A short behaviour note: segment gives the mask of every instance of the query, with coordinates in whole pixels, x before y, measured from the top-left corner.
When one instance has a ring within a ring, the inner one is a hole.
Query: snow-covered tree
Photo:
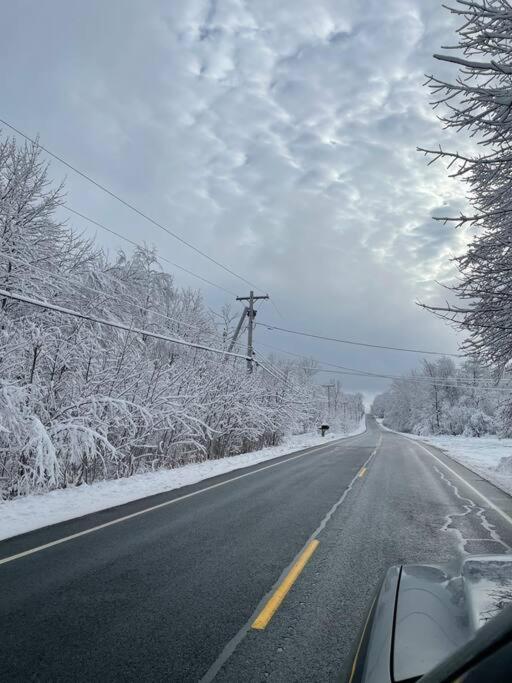
[[[448,9],[461,19],[456,44],[435,57],[458,68],[458,77],[449,81],[435,77],[429,79],[434,105],[446,127],[466,132],[477,143],[473,154],[462,155],[453,150],[425,150],[433,159],[447,160],[454,176],[466,182],[468,199],[472,207],[470,215],[448,216],[440,218],[459,227],[472,228],[476,233],[466,253],[454,259],[461,276],[452,288],[456,301],[444,306],[430,306],[430,310],[453,322],[466,333],[465,351],[503,371],[512,358],[512,252],[511,248],[512,206],[512,5],[509,0],[454,0],[454,5]]]
[[[497,433],[501,435],[506,408],[512,394],[512,386],[509,380],[502,378],[499,383],[488,368],[474,361],[463,362],[458,368],[449,358],[440,358],[435,361],[423,361],[421,368],[410,373],[394,381],[388,391],[376,396],[372,408],[373,414],[384,419],[384,424],[396,430],[424,435],[433,434],[444,434],[474,436],[478,437],[490,433]]]

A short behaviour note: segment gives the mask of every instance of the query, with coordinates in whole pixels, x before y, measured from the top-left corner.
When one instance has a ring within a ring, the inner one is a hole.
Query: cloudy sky
[[[31,135],[39,133],[41,142],[270,294],[283,317],[267,302],[259,308],[258,319],[286,327],[377,344],[457,351],[455,331],[421,310],[413,302],[442,294],[434,281],[452,277],[449,256],[462,250],[466,237],[433,221],[430,216],[452,212],[463,205],[464,188],[447,178],[442,166],[428,167],[415,146],[463,146],[465,142],[444,131],[430,108],[424,73],[453,73],[431,57],[444,44],[453,44],[455,21],[437,0],[197,0],[138,1],[0,0],[4,30],[0,47],[0,116]],[[69,205],[133,239],[156,245],[162,255],[238,294],[246,295],[248,286],[141,219],[54,161],[51,173],[58,180],[66,176]],[[409,354],[363,349],[267,331],[259,325],[255,341],[332,362],[379,372],[394,373],[408,370],[420,357]],[[205,299],[216,311],[233,297],[221,290],[204,286]],[[386,385],[382,381],[343,378],[347,388],[375,392]],[[127,246],[116,238],[97,230],[97,239],[111,252]],[[176,270],[177,284],[198,286],[195,279]],[[77,228],[89,229],[86,223],[73,219]]]

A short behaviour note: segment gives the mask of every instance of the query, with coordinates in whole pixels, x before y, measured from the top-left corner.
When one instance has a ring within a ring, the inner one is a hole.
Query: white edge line
[[[453,475],[463,482],[467,487],[478,495],[488,506],[494,510],[505,520],[512,525],[512,518],[482,493],[459,474],[435,455],[421,442],[404,436],[409,442],[416,444],[442,465]]]
[[[333,515],[357,482],[359,475],[360,467],[353,478],[343,492],[340,498],[336,501],[325,515],[318,526],[309,537],[288,565],[281,573],[279,577],[269,590],[261,599],[249,619],[233,637],[228,642],[224,647],[219,655],[199,681],[199,683],[211,683],[214,679],[219,671],[230,658],[248,632],[252,630],[252,624],[259,615],[266,604],[277,588],[283,581],[304,551],[313,540],[317,539],[318,535],[322,532]],[[371,461],[375,456],[382,442],[381,438],[377,445],[365,462],[361,467],[368,467]]]
[[[245,473],[181,496],[110,521],[50,542],[7,557],[0,560],[0,565],[13,561],[94,532],[170,505],[195,496],[207,491],[212,490],[238,480],[251,476],[268,469],[283,465],[296,459],[304,457],[312,452],[316,452],[334,446],[341,441],[345,441],[356,438],[365,434],[366,431],[359,434],[340,438],[329,443],[311,447],[304,452],[273,464],[267,465],[247,473]]]

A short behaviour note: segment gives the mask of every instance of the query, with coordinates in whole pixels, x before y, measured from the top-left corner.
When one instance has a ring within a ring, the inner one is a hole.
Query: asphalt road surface
[[[463,553],[509,552],[512,547],[512,499],[433,448],[384,430],[370,417],[366,433],[222,475],[181,489],[0,542],[0,677],[2,681],[317,681],[336,681],[375,589],[386,568],[391,564],[448,560]],[[290,570],[312,542],[318,545],[265,629],[251,627],[277,588],[286,584]]]

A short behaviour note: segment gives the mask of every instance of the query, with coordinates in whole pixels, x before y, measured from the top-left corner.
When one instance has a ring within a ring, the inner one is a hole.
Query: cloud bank
[[[428,166],[415,146],[463,145],[441,129],[422,86],[425,72],[442,71],[431,55],[444,43],[454,43],[454,22],[438,1],[386,0],[291,1],[191,0],[182,3],[125,1],[76,3],[22,1],[3,9],[8,30],[0,47],[2,100],[1,115],[29,133],[40,132],[42,142],[117,191],[216,258],[230,265],[273,296],[290,327],[379,343],[456,351],[455,333],[415,306],[415,300],[437,295],[435,281],[453,277],[449,256],[463,249],[467,236],[433,222],[430,216],[455,210],[464,204],[464,187],[447,179],[443,167]],[[135,239],[155,244],[162,254],[244,295],[246,287],[142,221],[79,179],[68,174],[68,198],[72,206]],[[371,352],[271,333],[259,326],[257,340],[338,363],[396,373],[415,363],[415,356]],[[346,387],[377,391],[381,383],[345,378]],[[100,232],[97,237],[110,251],[125,246]],[[228,299],[215,290],[204,292],[214,308]],[[278,321],[276,312],[267,305],[259,311],[260,320]],[[196,286],[194,280],[177,273],[177,282]],[[59,180],[65,172],[54,162],[51,173]]]

